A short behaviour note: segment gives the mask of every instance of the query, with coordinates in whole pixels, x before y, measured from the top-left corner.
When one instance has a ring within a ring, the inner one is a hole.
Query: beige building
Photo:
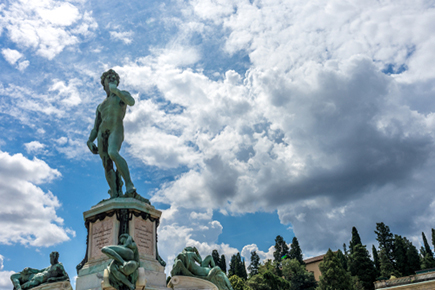
[[[322,262],[325,255],[321,255],[319,256],[314,257],[307,259],[304,260],[304,261],[306,265],[306,270],[310,272],[314,273],[315,280],[318,281],[320,280],[321,273],[319,267],[320,262]]]

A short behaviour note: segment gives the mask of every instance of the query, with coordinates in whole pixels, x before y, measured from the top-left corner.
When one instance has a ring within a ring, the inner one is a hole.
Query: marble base
[[[173,276],[167,286],[167,288],[169,288],[183,290],[195,290],[199,289],[203,290],[207,289],[208,290],[218,290],[217,286],[214,284],[206,280],[198,278],[185,276]]]
[[[138,270],[139,270],[139,276],[137,281],[135,290],[141,290],[145,289],[146,284],[145,271],[144,269],[140,267]],[[115,288],[110,285],[109,278],[109,272],[106,268],[104,271],[103,277],[103,281],[101,282],[101,286],[103,290],[116,290]]]
[[[39,286],[32,288],[32,290],[73,290],[73,289],[69,281],[62,281],[60,282],[59,282],[43,284]]]
[[[81,268],[78,272],[78,277],[76,281],[76,290],[102,290],[101,282],[104,277],[104,272],[111,260],[101,252],[101,248],[105,246],[118,244],[118,237],[120,233],[128,232],[133,238],[138,247],[140,262],[140,266],[143,270],[146,281],[146,290],[157,289],[166,289],[166,279],[165,268],[157,261],[157,228],[161,212],[150,205],[132,198],[117,198],[101,202],[83,214],[88,231],[87,248],[86,255]]]

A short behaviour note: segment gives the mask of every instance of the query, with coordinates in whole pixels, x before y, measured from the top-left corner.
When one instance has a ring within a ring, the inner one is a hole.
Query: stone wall
[[[375,281],[375,289],[398,289],[405,290],[409,289],[416,290],[428,290],[435,289],[435,272],[430,272],[409,276],[389,280]]]

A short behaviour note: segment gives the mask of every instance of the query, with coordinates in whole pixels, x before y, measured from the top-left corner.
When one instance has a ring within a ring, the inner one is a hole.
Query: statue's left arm
[[[134,99],[129,92],[120,90],[116,87],[115,83],[110,83],[109,86],[111,92],[115,94],[125,103],[130,106],[132,106],[135,104],[135,100]]]
[[[22,289],[21,286],[19,279],[21,274],[19,273],[14,273],[16,274],[12,274],[10,278],[14,286],[14,289],[16,290],[20,290]]]

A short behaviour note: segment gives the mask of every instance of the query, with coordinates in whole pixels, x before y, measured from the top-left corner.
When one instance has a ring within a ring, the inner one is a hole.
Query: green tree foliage
[[[219,266],[220,264],[220,259],[218,251],[215,248],[212,252],[212,257],[214,261],[215,265]]]
[[[433,253],[429,245],[425,235],[423,231],[422,234],[424,248],[424,251],[421,251],[425,254],[424,255],[428,254],[433,257]]]
[[[289,290],[314,290],[317,284],[314,277],[313,273],[307,271],[304,264],[302,264],[296,259],[287,259],[282,262],[282,273],[285,279],[290,282],[290,286]]]
[[[284,279],[276,275],[269,271],[268,271],[263,274],[264,280],[265,278],[265,283],[269,285],[273,290],[286,290],[290,289],[290,283]]]
[[[409,272],[408,262],[407,259],[406,252],[407,248],[404,240],[401,236],[397,235],[395,235],[394,242],[394,246],[393,253],[396,265],[396,267],[395,267],[402,277],[403,276],[407,276]]]
[[[406,254],[409,268],[409,271],[407,275],[411,275],[415,274],[415,271],[417,271],[421,269],[421,262],[420,257],[418,253],[417,248],[409,241],[405,239],[405,240],[407,243],[407,250]]]
[[[245,286],[245,281],[241,278],[236,275],[232,275],[229,279],[230,282],[234,290],[250,290],[250,287],[246,285]]]
[[[356,227],[353,227],[352,230],[352,237],[350,243],[349,241],[349,246],[350,254],[351,256],[353,252],[353,248],[357,245],[360,244],[362,245],[361,239],[357,230]]]
[[[348,269],[348,257],[345,256],[341,250],[338,250],[336,254],[337,256],[337,257],[341,263],[341,264],[344,269]]]
[[[376,272],[376,277],[379,277],[380,275],[380,263],[377,249],[376,248],[373,244],[372,247],[372,252],[374,264]]]
[[[246,285],[250,287],[253,290],[273,290],[269,284],[267,284],[267,282],[263,275],[264,274],[258,274],[256,275],[255,275],[248,280],[246,281]]]
[[[377,236],[377,240],[379,243],[379,248],[380,252],[379,255],[380,267],[381,277],[389,277],[393,275],[400,278],[400,273],[396,270],[395,260],[393,250],[394,252],[394,240],[393,235],[390,230],[388,226],[387,226],[382,222],[376,224],[376,228],[375,232]]]
[[[251,262],[249,266],[248,265],[249,275],[251,277],[258,274],[258,270],[260,263],[260,258],[256,251],[252,251],[251,254]]]
[[[275,269],[275,264],[271,260],[267,260],[264,264],[261,264],[258,269],[259,274],[252,276],[248,281],[247,279],[246,284],[253,290],[281,290],[286,290],[290,288],[290,283],[282,278],[278,276],[274,273]]]
[[[351,281],[353,288],[352,286],[352,290],[367,290],[363,285],[361,281],[359,280],[357,276],[353,276],[352,278],[351,276]]]
[[[288,255],[289,253],[289,249],[286,243],[283,238],[279,235],[278,235],[275,240],[275,250],[273,254],[276,274],[281,277],[281,270],[279,269],[282,258]]]
[[[352,249],[352,254],[350,254],[349,265],[349,270],[351,275],[358,277],[358,280],[365,290],[374,289],[373,283],[376,277],[376,271],[373,263],[365,246],[360,243],[353,244]]]
[[[299,245],[298,239],[295,237],[294,237],[291,244],[290,250],[288,255],[288,259],[296,259],[300,264],[305,265],[303,258],[302,251]]]
[[[329,249],[319,266],[320,270],[322,274],[320,277],[319,286],[315,289],[320,290],[347,290],[352,289],[351,282],[351,277],[349,273],[343,268],[341,263],[335,254]]]
[[[428,243],[425,235],[423,231],[422,234],[422,235],[424,247],[421,247],[421,257],[422,255],[421,269],[425,269],[434,268],[435,266],[435,260],[433,256],[433,253]]]
[[[226,260],[225,255],[221,255],[220,260],[218,265],[225,274],[226,272],[227,267],[226,264]]]
[[[242,279],[247,280],[248,275],[247,274],[245,261],[243,258],[242,263],[239,264],[239,272],[241,276]]]
[[[428,243],[425,235],[423,231],[422,233],[423,242],[424,244],[425,254],[428,254],[433,257],[433,253]]]
[[[435,229],[432,228],[431,230],[432,236],[432,244],[434,247],[435,249]]]
[[[384,248],[385,249],[384,253],[391,263],[394,259],[393,258],[393,235],[390,231],[389,227],[387,226],[382,222],[383,223],[377,223],[375,232],[377,236],[376,240],[379,242],[379,249],[381,252]]]
[[[348,252],[346,244],[347,243],[343,243],[343,253],[346,257],[347,259],[348,255]]]
[[[233,255],[230,260],[228,275],[228,277],[230,277],[234,275],[236,275],[237,263],[238,263],[237,259],[237,255]]]
[[[380,267],[381,277],[389,279],[392,276],[399,277],[400,275],[395,269],[393,264],[389,258],[388,259],[387,251],[384,247],[380,252],[379,255],[380,263]]]
[[[247,274],[245,266],[245,262],[243,261],[242,260],[240,253],[238,252],[237,254],[232,256],[230,262],[230,267],[228,275],[230,277],[234,275],[236,275],[244,280],[248,279],[247,278]]]

